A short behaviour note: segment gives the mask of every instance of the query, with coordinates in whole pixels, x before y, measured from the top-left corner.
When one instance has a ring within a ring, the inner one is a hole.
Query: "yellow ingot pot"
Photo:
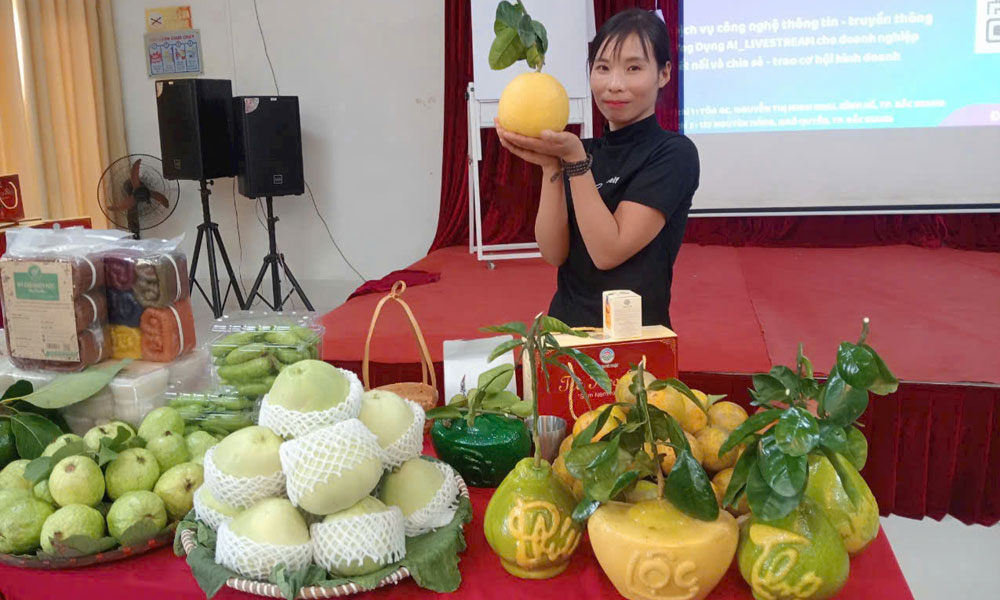
[[[553,577],[565,570],[581,539],[583,525],[573,522],[571,515],[577,503],[573,495],[552,470],[548,462],[543,459],[536,468],[532,457],[521,460],[502,482],[489,502],[484,517],[484,530],[486,539],[506,570],[517,577],[532,579],[544,579]]]
[[[589,518],[588,531],[594,552],[603,570],[620,594],[630,600],[699,600],[706,597],[726,573],[734,557],[739,537],[739,530],[735,518],[726,511],[720,511],[717,519],[709,523],[685,515],[665,499],[653,499],[631,504],[612,502],[603,505]]]

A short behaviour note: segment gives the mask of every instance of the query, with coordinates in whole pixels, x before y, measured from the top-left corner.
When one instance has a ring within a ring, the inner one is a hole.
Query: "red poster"
[[[0,176],[0,221],[5,222],[16,222],[24,219],[24,211],[18,175],[13,174]]]

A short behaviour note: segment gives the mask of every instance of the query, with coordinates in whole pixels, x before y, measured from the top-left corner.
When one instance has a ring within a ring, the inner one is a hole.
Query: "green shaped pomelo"
[[[0,554],[24,554],[32,551],[39,547],[42,528],[46,519],[54,512],[54,508],[49,504],[31,495],[25,495],[0,506]]]
[[[190,460],[190,457],[184,436],[169,430],[156,437],[147,441],[146,449],[154,455],[162,473],[176,465]]]
[[[861,553],[877,536],[880,526],[878,505],[869,487],[850,461],[842,455],[833,453],[828,457],[814,454],[809,454],[809,470],[807,486],[805,492],[824,512],[827,517],[840,534],[846,549],[851,556]]]
[[[367,496],[349,508],[327,516],[323,519],[322,523],[333,523],[361,516],[383,512],[388,510],[388,506],[373,496]],[[373,572],[389,564],[382,560],[376,560],[367,555],[359,564],[331,565],[331,573],[344,577],[355,577]]]
[[[404,399],[393,392],[382,390],[371,390],[362,395],[359,419],[368,429],[374,433],[380,446],[386,448],[398,440],[414,424],[414,414],[410,407]]]
[[[99,511],[91,507],[82,505],[68,505],[57,510],[46,519],[41,531],[40,545],[43,551],[50,553],[55,551],[53,544],[58,541],[79,535],[98,540],[104,536],[105,526],[105,519]]]
[[[165,507],[161,497],[150,491],[132,491],[124,494],[113,503],[107,515],[107,522],[110,535],[120,542],[122,541],[122,536],[130,527],[143,520],[150,520],[158,530],[163,529],[167,523],[167,517]]]
[[[226,437],[213,448],[212,460],[216,468],[223,473],[236,477],[248,478],[258,476],[269,476],[282,470],[278,449],[284,440],[268,428],[261,426],[250,426],[232,433]]]
[[[15,488],[30,491],[32,490],[32,483],[23,477],[25,469],[31,461],[24,459],[20,459],[11,462],[0,471],[0,490]]]
[[[484,534],[489,545],[498,556],[504,569],[516,577],[531,579],[547,579],[562,573],[567,567],[581,540],[585,523],[572,521],[571,515],[578,501],[544,459],[536,467],[534,457],[521,459],[500,484],[489,503],[483,517]],[[539,544],[529,553],[524,550],[526,536],[533,536],[539,531],[549,533],[539,536]]]
[[[820,508],[808,496],[804,496],[798,508],[782,519],[765,522],[752,515],[742,529],[737,554],[738,564],[741,574],[750,586],[756,600],[823,600],[835,596],[846,582],[849,572],[849,557],[839,534]]]
[[[55,454],[58,450],[67,445],[74,442],[84,440],[80,436],[70,433],[64,434],[58,437],[45,448],[41,456],[47,457]]]
[[[444,482],[444,473],[430,461],[417,457],[405,462],[395,471],[385,477],[380,492],[381,500],[390,506],[399,506],[405,518],[423,508],[433,499]]]
[[[229,521],[229,527],[233,534],[261,543],[285,546],[301,545],[310,543],[309,531],[304,518],[288,499],[281,498],[268,498],[258,502]]]
[[[284,368],[277,376],[268,394],[268,404],[299,412],[312,412],[326,410],[337,406],[347,398],[350,388],[348,379],[333,365],[319,360],[307,359],[295,363]]]
[[[95,452],[99,450],[101,439],[106,437],[114,440],[117,436],[120,429],[125,429],[129,434],[126,441],[136,436],[136,430],[130,425],[122,421],[113,421],[105,424],[93,427],[85,433],[83,440],[88,449]]]
[[[67,506],[73,504],[82,504],[88,506],[96,506],[103,498],[105,494],[105,481],[103,473],[95,461],[86,456],[77,455],[64,458],[53,469],[49,477],[49,491],[59,506]]]
[[[177,465],[166,471],[158,480],[153,490],[163,501],[168,515],[171,520],[179,520],[192,510],[194,493],[202,485],[204,478],[203,466],[192,462],[186,462]]]
[[[202,464],[204,455],[208,448],[214,446],[219,442],[218,438],[207,432],[203,431],[196,431],[185,435],[185,441],[190,457],[190,461]]]
[[[140,425],[138,432],[139,437],[148,442],[158,437],[167,431],[170,431],[179,436],[183,436],[185,425],[184,420],[180,414],[174,409],[168,406],[164,406],[156,409],[147,414]]]
[[[159,464],[154,454],[145,448],[132,448],[123,451],[107,466],[105,475],[107,496],[113,501],[130,491],[151,491],[161,475]]]
[[[34,496],[50,504],[55,505],[57,504],[51,494],[49,488],[48,479],[43,479],[34,486],[33,491]]]

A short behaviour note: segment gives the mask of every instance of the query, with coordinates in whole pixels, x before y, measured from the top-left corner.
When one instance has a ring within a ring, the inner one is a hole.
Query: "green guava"
[[[107,467],[105,476],[107,496],[113,501],[128,492],[141,490],[148,491],[152,490],[160,476],[159,464],[154,454],[145,448],[132,448],[122,451]]]
[[[42,529],[46,519],[54,512],[54,508],[49,504],[31,495],[25,495],[0,506],[0,554],[25,554],[38,548]]]
[[[53,553],[55,549],[53,546],[54,542],[78,535],[89,537],[98,541],[104,536],[105,522],[103,515],[92,507],[81,505],[70,505],[58,509],[46,519],[42,528],[40,541],[42,550],[49,553]]]
[[[171,520],[178,520],[185,516],[193,507],[193,496],[197,489],[202,485],[204,478],[203,466],[192,462],[186,462],[177,465],[166,471],[158,480],[153,490],[163,501],[168,515]]]
[[[103,498],[105,494],[105,482],[104,475],[95,461],[86,456],[77,455],[68,457],[62,460],[53,468],[48,481],[50,494],[59,506],[67,506],[73,504],[82,504],[88,506],[96,506]]]
[[[152,439],[147,441],[146,449],[154,455],[161,471],[164,472],[176,465],[187,461],[191,458],[183,435],[170,430],[167,430],[160,435]]]
[[[170,431],[179,436],[183,436],[185,425],[184,420],[180,414],[174,409],[168,406],[164,406],[156,409],[147,414],[140,425],[138,431],[138,435],[148,443],[161,435],[166,431]]]
[[[158,529],[163,529],[167,523],[167,516],[164,503],[158,495],[150,491],[132,491],[124,494],[113,503],[107,515],[107,522],[110,535],[120,542],[122,541],[122,536],[130,527],[143,520],[149,520]]]

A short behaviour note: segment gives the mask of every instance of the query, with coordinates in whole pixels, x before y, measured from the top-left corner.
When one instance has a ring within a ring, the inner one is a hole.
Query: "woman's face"
[[[670,81],[670,63],[666,64],[663,70],[658,69],[652,49],[647,46],[644,51],[638,34],[630,34],[615,52],[615,40],[606,40],[599,50],[592,66],[590,81],[593,96],[599,109],[608,121],[611,130],[616,130],[643,119],[654,113],[659,90]]]

